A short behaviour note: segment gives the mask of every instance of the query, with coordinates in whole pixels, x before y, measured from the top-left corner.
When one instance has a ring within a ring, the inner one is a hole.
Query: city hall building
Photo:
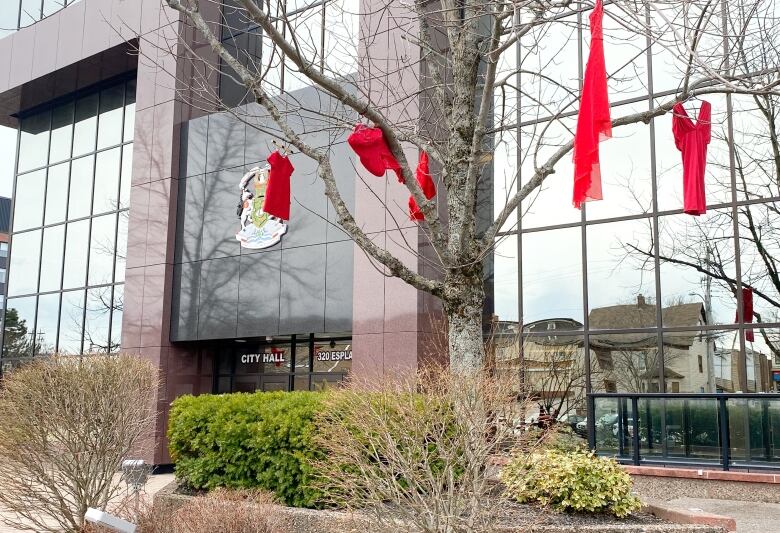
[[[339,226],[313,161],[295,152],[289,222],[270,221],[263,235],[245,233],[260,216],[251,199],[264,186],[266,158],[277,149],[269,119],[232,77],[192,60],[193,33],[177,13],[155,0],[5,0],[0,8],[0,178],[13,182],[13,210],[1,369],[47,354],[133,353],[155,362],[163,377],[155,464],[170,462],[163,440],[170,401],[183,394],[315,389],[342,381],[347,374],[379,376],[441,356],[440,304],[390,275],[363,253]],[[773,173],[771,136],[752,96],[711,96],[713,128],[706,213],[695,218],[683,212],[680,155],[672,135],[672,114],[620,129],[602,148],[605,199],[578,210],[570,207],[572,162],[562,159],[541,190],[521,206],[519,222],[500,234],[485,268],[485,328],[496,367],[515,374],[540,400],[571,416],[587,414],[586,393],[745,394],[746,409],[760,413],[763,433],[756,438],[750,428],[732,436],[733,455],[767,463],[780,461],[780,403],[761,399],[780,384],[780,283],[777,279],[779,175]],[[365,232],[416,271],[430,270],[428,236],[406,213],[408,190],[366,175],[345,139],[317,129],[314,116],[307,138],[315,147],[329,144],[341,195]],[[608,47],[608,72],[630,62],[632,76],[609,80],[614,116],[647,109],[656,100],[676,93],[679,77],[668,51],[635,45],[612,19],[606,19],[605,32]],[[480,207],[490,213],[516,184],[512,176],[533,170],[527,151],[550,152],[569,140],[577,113],[553,118],[538,105],[535,113],[524,114],[513,131],[514,142],[497,145]],[[573,13],[562,33],[546,36],[544,49],[518,49],[518,57],[546,68],[559,87],[577,90],[582,79],[587,28],[580,13]],[[344,0],[340,23],[378,37],[369,43],[351,42],[353,52],[326,58],[357,72],[363,56],[404,54],[404,34],[363,2]],[[238,22],[226,1],[224,42],[262,56],[263,41],[258,28]],[[312,107],[322,104],[322,94],[280,66],[277,89]],[[664,454],[709,458],[715,443],[665,445]],[[608,398],[593,409],[591,417],[623,416],[630,400]],[[327,6],[309,28],[326,45],[331,21]],[[744,303],[749,288],[758,325],[741,319],[735,311]],[[204,83],[229,109],[218,109],[199,94]],[[421,123],[413,108],[395,110]]]

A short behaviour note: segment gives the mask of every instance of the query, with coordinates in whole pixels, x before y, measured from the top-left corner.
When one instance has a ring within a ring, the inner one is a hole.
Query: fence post
[[[640,444],[639,431],[639,422],[638,399],[635,395],[631,398],[632,404],[633,417],[632,422],[632,443],[633,461],[634,465],[639,466],[640,462],[640,452],[639,448]]]
[[[722,467],[724,471],[729,470],[730,456],[730,446],[728,412],[726,401],[726,397],[718,397],[719,407],[720,434]]]

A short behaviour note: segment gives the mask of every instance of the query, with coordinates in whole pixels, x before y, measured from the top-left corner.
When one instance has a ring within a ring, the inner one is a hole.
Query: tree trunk
[[[450,368],[453,373],[470,372],[482,368],[485,356],[485,351],[483,335],[483,314],[485,294],[481,272],[481,265],[467,273],[459,272],[446,277],[447,296],[444,301],[444,308],[448,323],[448,343],[450,359]]]

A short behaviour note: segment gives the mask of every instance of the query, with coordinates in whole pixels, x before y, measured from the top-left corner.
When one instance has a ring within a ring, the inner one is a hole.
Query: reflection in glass
[[[124,85],[116,85],[100,91],[100,111],[98,123],[98,130],[97,148],[100,149],[119,144],[122,140],[122,128],[124,89]]]
[[[0,2],[0,38],[13,32],[17,29],[19,13],[19,4],[14,1],[8,1],[4,2]]]
[[[124,129],[123,141],[127,142],[133,140],[134,134],[136,87],[136,80],[133,79],[128,81],[126,85]]]
[[[67,0],[43,0],[43,16],[44,18],[50,15],[63,8]]]
[[[85,286],[86,278],[86,271],[87,263],[85,259],[88,253],[89,237],[89,219],[67,224],[66,244],[63,283],[63,288],[66,289]]]
[[[652,225],[650,219],[635,220],[592,225],[587,228],[588,291],[591,314],[590,328],[603,329],[649,327],[656,325],[654,263],[652,259],[652,240],[647,239]]]
[[[123,310],[124,290],[124,284],[119,284],[114,286],[113,302],[112,307],[111,338],[110,352],[115,352],[119,351],[121,344]]]
[[[735,258],[731,209],[712,211],[698,217],[682,214],[659,217],[659,248],[661,267],[660,271],[662,302],[665,307],[683,304],[704,303],[707,323],[712,324],[734,323],[736,304],[729,280],[735,280]],[[641,251],[632,250],[635,261],[644,255]]]
[[[95,183],[92,213],[95,214],[118,210],[118,203],[117,198],[119,182],[120,162],[120,148],[117,148],[101,152],[96,155],[95,172]]]
[[[54,353],[56,348],[59,313],[60,293],[46,294],[38,297],[38,312],[36,330],[38,345],[36,350],[36,354],[50,354]]]
[[[568,319],[581,323],[583,319],[582,290],[581,229],[576,227],[556,230],[529,233],[522,235],[523,279],[523,322],[527,325],[539,321],[556,318]]]
[[[32,293],[36,292],[38,284],[39,262],[41,239],[41,229],[14,235],[9,276],[8,295],[12,296]]]
[[[92,218],[92,225],[90,241],[89,266],[89,270],[88,285],[98,285],[111,283],[113,275],[114,257],[115,245],[114,247],[116,224],[116,215],[112,214]]]
[[[59,290],[61,285],[63,256],[63,248],[65,232],[65,225],[58,225],[44,229],[41,263],[40,292]]]
[[[127,144],[122,149],[121,180],[120,188],[119,209],[129,208],[130,200],[130,192],[131,188],[133,148],[133,144]]]
[[[71,154],[71,147],[73,131],[74,105],[73,101],[58,106],[53,109],[52,115],[50,152],[49,159],[49,163],[55,163],[69,158]]]
[[[650,331],[639,333],[601,334],[590,335],[591,381],[594,392],[628,392],[633,393],[660,392],[660,369],[662,362],[662,354],[658,348],[658,335],[656,331]]]
[[[313,372],[325,372],[346,373],[350,371],[352,367],[352,350],[351,343],[334,342],[326,343],[315,342],[314,346],[313,367]]]
[[[498,240],[494,252],[494,301],[495,314],[502,320],[518,321],[518,283],[517,236],[511,235]]]
[[[36,304],[36,296],[22,298],[10,298],[7,302],[7,307],[4,324],[3,353],[4,357],[20,357],[32,355],[33,351]]]
[[[39,170],[17,176],[14,206],[14,216],[13,227],[14,231],[18,231],[41,226],[42,222],[45,192],[46,169]]]
[[[84,326],[84,353],[106,353],[110,352],[109,339],[109,325],[112,309],[112,291],[110,286],[87,290],[87,293],[85,321]]]
[[[26,27],[41,19],[41,0],[21,0],[21,5],[20,28]]]
[[[740,257],[742,281],[743,286],[753,290],[753,322],[780,322],[780,278],[776,275],[780,268],[780,224],[778,224],[778,203],[743,205],[738,208],[740,244]]]
[[[23,172],[46,165],[47,160],[51,114],[50,112],[43,112],[31,116],[22,120],[20,125],[21,135],[19,145],[18,172]]]
[[[98,94],[94,93],[76,101],[75,114],[75,124],[73,146],[73,156],[75,157],[95,150],[95,141],[97,122],[97,116]]]
[[[79,290],[77,291],[64,292],[62,295],[62,304],[60,316],[60,326],[58,348],[59,353],[66,354],[80,354],[82,351],[82,331],[84,308],[84,303],[85,291]]]
[[[83,158],[73,160],[71,168],[68,213],[68,219],[71,220],[84,217],[89,216],[92,200],[92,190],[94,163],[94,154]]]
[[[123,211],[118,214],[117,242],[116,249],[116,259],[115,282],[123,282],[125,278],[125,271],[127,252],[128,224],[129,218],[129,211]]]
[[[46,190],[46,195],[44,223],[48,225],[65,221],[67,205],[70,163],[66,162],[55,166],[49,167]]]

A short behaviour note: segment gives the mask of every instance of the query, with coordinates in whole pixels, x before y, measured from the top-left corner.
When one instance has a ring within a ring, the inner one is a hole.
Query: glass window
[[[566,319],[574,323],[583,324],[582,286],[581,227],[522,234],[523,269],[523,320],[525,325],[552,319]]]
[[[53,293],[39,296],[38,301],[38,311],[36,331],[36,336],[38,345],[36,348],[36,354],[53,354],[56,350],[57,334],[58,322],[60,314],[59,304],[60,302],[60,293]]]
[[[41,226],[42,222],[45,192],[46,169],[42,169],[17,176],[14,206],[14,214],[13,227],[14,231],[21,231],[27,229]]]
[[[103,90],[100,94],[100,111],[98,125],[98,133],[97,148],[100,149],[119,144],[122,140],[122,129],[124,89],[124,85],[116,85]]]
[[[55,107],[52,115],[52,127],[50,151],[49,162],[53,163],[64,160],[69,158],[71,154],[71,146],[73,133],[74,103],[71,102]]]
[[[116,215],[113,214],[92,218],[92,225],[90,243],[89,266],[89,285],[98,285],[111,283],[113,275],[115,245]]]
[[[65,221],[67,207],[70,163],[66,162],[49,168],[46,189],[46,199],[44,223],[48,225]]]
[[[94,167],[94,154],[83,158],[73,160],[71,168],[70,185],[68,205],[68,219],[71,220],[88,216],[90,215],[90,211],[92,196],[93,173]]]
[[[21,136],[19,146],[19,153],[18,172],[24,172],[28,170],[41,167],[45,165],[47,161],[51,112],[43,112],[31,116],[22,120],[20,128],[21,132]]]
[[[9,298],[4,323],[4,357],[20,357],[32,355],[36,306],[36,296],[22,298]]]
[[[26,27],[41,19],[41,0],[21,0],[21,12],[20,27]]]
[[[75,110],[75,125],[73,145],[73,155],[74,157],[88,153],[95,150],[95,141],[97,122],[97,116],[98,94],[96,93],[84,97],[76,101]]]
[[[133,144],[129,144],[122,147],[121,181],[119,204],[119,209],[129,208],[132,179],[132,170]]]
[[[0,2],[0,38],[13,32],[17,29],[19,13],[19,3],[15,1],[7,1],[3,2]]]
[[[82,351],[82,329],[83,323],[85,290],[63,292],[60,319],[58,350],[60,354],[80,354]]]
[[[135,107],[136,95],[136,80],[129,80],[126,86],[125,102],[124,121],[124,130],[123,139],[125,142],[132,141],[134,137]]]
[[[780,227],[777,216],[780,203],[768,203],[742,206],[738,208],[741,271],[743,288],[750,288],[752,292],[754,322],[780,322],[780,280],[776,274],[780,269]]]
[[[114,211],[118,209],[118,203],[117,198],[119,183],[120,161],[120,154],[121,148],[116,148],[101,152],[96,155],[95,172],[95,182],[92,214],[103,213],[109,211]]]
[[[518,320],[518,256],[517,236],[511,235],[497,241],[494,257],[494,302],[495,314],[502,320]]]
[[[41,240],[41,230],[37,230],[13,235],[13,248],[11,256],[10,275],[8,295],[13,296],[32,293],[36,292],[38,284],[39,259]]]
[[[111,315],[112,301],[112,288],[109,286],[87,290],[86,313],[86,318],[84,326],[84,353],[106,353],[110,352],[109,341],[109,323]]]
[[[111,339],[110,352],[117,352],[120,348],[121,342],[123,311],[123,304],[124,284],[119,284],[114,286],[114,290],[112,308],[111,335]]]
[[[41,265],[40,288],[41,293],[60,289],[61,285],[63,254],[63,248],[65,232],[65,224],[44,228]]]
[[[66,0],[43,0],[43,16],[44,18],[50,15],[63,8],[66,4]]]
[[[65,256],[63,283],[63,288],[66,289],[85,286],[89,239],[89,219],[67,224]]]
[[[116,250],[116,259],[115,282],[122,282],[125,278],[125,270],[127,251],[128,225],[129,217],[129,211],[121,211],[118,215],[117,243]]]
[[[8,243],[6,242],[0,242],[0,257],[7,257],[8,255]]]
[[[588,288],[590,313],[590,329],[641,328],[656,326],[655,294],[655,273],[652,242],[652,223],[650,219],[634,220],[591,225],[587,229]]]
[[[346,373],[350,371],[352,366],[352,352],[351,343],[347,342],[331,341],[326,343],[320,342],[315,342],[314,349],[313,366],[314,364],[313,372]]]

